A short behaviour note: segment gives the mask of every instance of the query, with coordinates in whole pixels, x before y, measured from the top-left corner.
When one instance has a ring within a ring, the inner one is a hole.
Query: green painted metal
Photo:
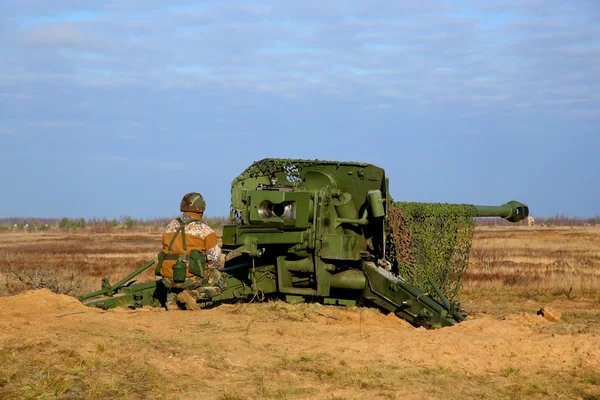
[[[148,306],[161,307],[166,297],[166,289],[160,280],[136,284],[119,288],[116,293],[110,296],[104,295],[97,295],[93,298],[88,298],[82,302],[84,305],[97,308],[108,309],[119,307],[126,307],[134,309]]]
[[[326,298],[323,300],[323,304],[327,305],[344,306],[356,306],[356,300],[343,299],[331,298]]]
[[[500,206],[484,206],[476,205],[475,207],[477,211],[477,216],[482,217],[501,217],[506,219],[511,222],[517,222],[527,218],[529,214],[528,206],[514,200]]]
[[[303,296],[293,295],[286,295],[285,297],[285,301],[291,304],[305,303],[305,300]]]
[[[133,272],[129,274],[114,285],[110,285],[110,284],[107,278],[104,278],[102,282],[102,289],[91,293],[80,296],[79,299],[81,301],[87,300],[87,299],[101,295],[111,296],[117,291],[126,283],[128,282],[136,276],[140,274],[154,264],[155,260],[151,260],[146,263]]]
[[[212,298],[214,302],[223,301],[259,299],[277,296],[292,302],[319,300],[325,304],[354,305],[357,300],[393,313],[417,326],[434,327],[448,326],[463,320],[464,316],[458,303],[449,301],[440,290],[433,294],[427,293],[390,271],[391,264],[386,249],[386,221],[391,200],[384,170],[372,164],[310,160],[265,159],[254,163],[233,180],[231,191],[231,225],[224,226],[222,241],[223,252],[238,256],[229,258],[221,272],[227,280],[227,289],[221,294]],[[105,308],[164,304],[166,293],[160,281],[117,288],[106,283],[101,290],[82,297],[84,304]],[[499,216],[514,221],[527,217],[528,206],[512,201],[499,207],[473,206],[479,216]]]
[[[332,288],[342,289],[357,290],[363,290],[366,286],[366,278],[362,270],[354,269],[350,269],[331,275],[330,284]]]

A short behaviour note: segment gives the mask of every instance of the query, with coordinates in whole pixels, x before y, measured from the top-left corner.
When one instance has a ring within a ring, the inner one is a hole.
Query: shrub
[[[75,270],[72,266],[65,268],[58,268],[55,266],[49,266],[32,269],[19,268],[13,265],[6,255],[5,261],[9,267],[8,271],[5,273],[4,292],[8,295],[12,295],[29,290],[48,289],[57,294],[71,294],[79,290],[82,284],[81,274],[77,274]]]

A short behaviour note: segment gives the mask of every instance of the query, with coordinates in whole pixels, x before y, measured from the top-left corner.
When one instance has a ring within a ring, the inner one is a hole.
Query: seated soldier
[[[167,225],[162,236],[162,246],[163,250],[159,255],[159,273],[168,291],[166,303],[167,310],[179,309],[179,305],[185,305],[185,309],[192,310],[199,310],[197,300],[207,300],[221,293],[225,289],[226,283],[219,271],[221,250],[217,243],[216,233],[206,224],[201,221],[206,205],[202,196],[198,193],[193,192],[185,195],[181,201],[180,210],[184,213],[181,217],[173,220]]]

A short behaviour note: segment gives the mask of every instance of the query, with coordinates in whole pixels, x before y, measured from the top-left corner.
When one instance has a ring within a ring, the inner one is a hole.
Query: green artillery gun
[[[450,326],[465,319],[458,302],[452,301],[442,288],[441,280],[458,280],[460,276],[425,276],[425,282],[411,282],[406,276],[428,264],[427,242],[419,231],[407,232],[408,228],[430,221],[433,235],[442,238],[445,244],[436,250],[447,263],[458,263],[456,244],[463,238],[462,252],[468,257],[473,224],[448,224],[444,221],[474,221],[475,217],[500,216],[514,223],[528,217],[528,207],[515,201],[497,207],[464,205],[456,205],[462,212],[439,213],[431,218],[431,210],[444,210],[451,205],[418,203],[392,203],[384,170],[372,164],[310,160],[265,159],[254,163],[233,180],[231,191],[231,224],[223,227],[222,248],[227,255],[222,273],[227,280],[227,290],[212,298],[212,302],[221,302],[279,297],[289,302],[317,301],[333,305],[373,305],[387,312],[392,312],[416,326],[435,327]],[[167,293],[161,281],[122,285],[152,265],[152,260],[114,286],[104,279],[102,289],[79,298],[85,305],[106,308],[125,306],[134,308],[146,305],[163,306]],[[418,211],[402,204],[416,205],[428,212]]]

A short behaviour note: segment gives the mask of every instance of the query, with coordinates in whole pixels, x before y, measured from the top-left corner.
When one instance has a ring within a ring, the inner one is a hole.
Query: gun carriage
[[[458,302],[449,299],[434,279],[429,279],[428,292],[399,274],[397,255],[393,248],[400,243],[389,243],[401,227],[389,217],[400,208],[391,199],[384,170],[371,164],[334,161],[266,159],[254,163],[233,180],[231,191],[231,224],[223,227],[222,248],[227,255],[222,273],[227,279],[227,290],[210,300],[216,302],[279,297],[289,302],[317,301],[334,305],[373,305],[387,312],[392,312],[416,326],[435,327],[449,326],[464,320],[465,315]],[[87,305],[104,308],[126,306],[134,308],[146,305],[160,306],[164,304],[165,290],[160,281],[123,285],[153,264],[152,260],[113,286],[105,279],[102,289],[79,298]],[[528,207],[515,200],[500,206],[484,206],[462,205],[471,214],[466,217],[502,217],[514,223],[528,217]],[[446,262],[452,262],[452,255],[448,254]]]

